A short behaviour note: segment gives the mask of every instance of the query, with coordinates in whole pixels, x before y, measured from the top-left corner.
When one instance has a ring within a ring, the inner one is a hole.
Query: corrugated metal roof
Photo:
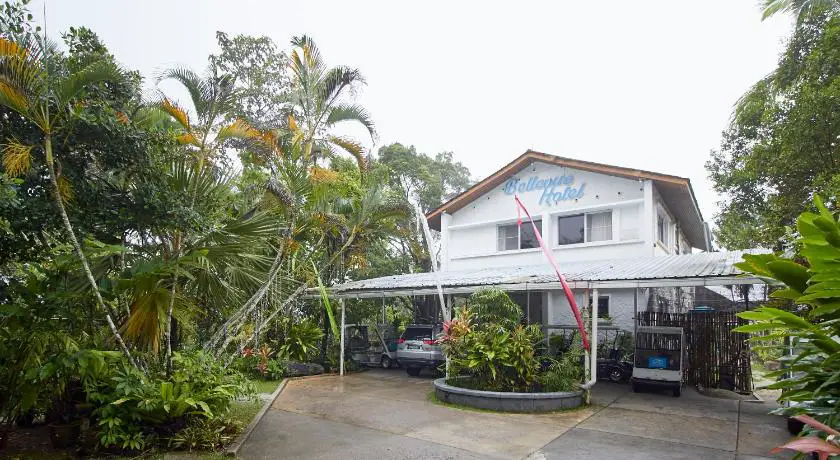
[[[705,288],[729,300],[734,301],[743,302],[744,300],[740,290],[732,287],[720,286],[705,286]],[[749,302],[753,303],[766,301],[768,297],[766,286],[753,286],[748,293]]]
[[[561,270],[569,282],[656,280],[677,280],[683,278],[715,278],[736,276],[743,273],[733,265],[741,261],[744,253],[766,253],[766,250],[748,250],[749,251],[713,252],[614,260],[568,262],[560,264]],[[546,264],[508,267],[497,267],[439,272],[440,282],[443,287],[483,286],[487,285],[556,283],[557,279],[550,265]],[[335,293],[346,293],[368,291],[405,290],[436,287],[436,277],[435,273],[413,273],[350,282],[332,287],[331,291]]]

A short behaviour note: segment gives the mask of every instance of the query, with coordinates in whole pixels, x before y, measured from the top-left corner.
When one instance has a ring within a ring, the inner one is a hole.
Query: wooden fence
[[[733,328],[747,323],[730,312],[697,312],[683,313],[639,312],[637,316],[637,325],[642,326],[665,326],[682,327],[685,333],[687,364],[684,376],[684,384],[691,385],[699,384],[708,388],[722,388],[744,393],[752,392],[752,382],[749,344],[747,334],[731,332]]]

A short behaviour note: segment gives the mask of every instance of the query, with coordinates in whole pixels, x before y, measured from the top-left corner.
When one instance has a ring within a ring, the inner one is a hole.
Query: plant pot
[[[51,442],[54,448],[63,449],[74,445],[79,441],[81,430],[81,420],[76,420],[69,423],[52,423],[48,425]]]

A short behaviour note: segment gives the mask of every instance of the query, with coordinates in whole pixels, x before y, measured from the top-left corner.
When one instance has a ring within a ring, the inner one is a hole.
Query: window
[[[605,241],[612,240],[612,212],[610,211],[591,214],[587,214],[587,230],[588,236],[587,241]]]
[[[498,227],[498,231],[497,250],[500,251],[535,248],[539,247],[539,243],[534,232],[534,230],[530,222],[524,221],[521,227],[517,224],[502,225]],[[539,231],[542,232],[541,220],[534,220],[534,223]]]
[[[608,241],[613,239],[612,211],[604,211],[595,213],[560,216],[558,219],[558,245],[564,245],[575,244],[587,242]]]
[[[598,299],[598,311],[597,309],[598,318],[610,318],[609,312],[609,308],[610,296],[599,296]]]
[[[579,215],[563,216],[559,217],[558,224],[559,244],[563,245],[581,243],[585,241],[584,236],[585,232],[584,225],[584,214],[577,214]]]
[[[666,217],[659,213],[657,216],[657,238],[663,245],[667,246],[668,242],[668,231],[669,223]]]

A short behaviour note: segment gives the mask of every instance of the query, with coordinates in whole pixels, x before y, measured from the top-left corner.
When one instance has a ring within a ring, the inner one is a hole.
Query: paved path
[[[520,458],[612,458],[632,459],[695,458],[762,458],[774,446],[789,439],[783,418],[766,415],[768,405],[708,398],[686,389],[680,399],[663,394],[631,393],[628,385],[600,383],[595,387],[593,407],[563,413],[541,414],[503,414],[454,409],[429,402],[428,396],[432,389],[431,378],[408,378],[402,370],[374,370],[344,377],[324,376],[290,381],[239,452],[246,459],[279,458],[403,459]]]

